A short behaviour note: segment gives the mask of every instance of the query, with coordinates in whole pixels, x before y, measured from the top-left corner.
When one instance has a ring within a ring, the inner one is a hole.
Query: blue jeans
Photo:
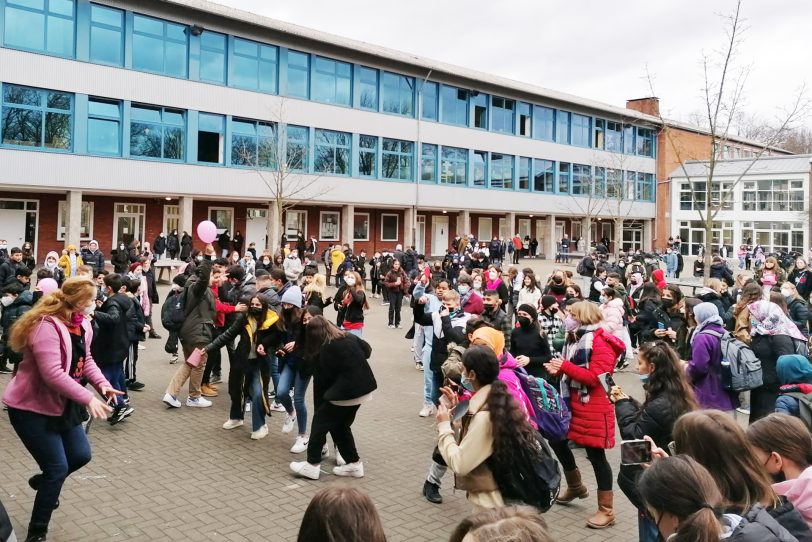
[[[104,365],[99,367],[102,373],[114,389],[125,392],[126,394],[127,388],[124,372],[124,362],[123,362],[112,365]],[[123,407],[125,403],[124,395],[116,395],[116,404],[117,408]]]
[[[301,435],[307,433],[307,410],[305,402],[305,395],[311,377],[302,377],[299,371],[286,362],[281,371],[277,392],[276,400],[283,405],[289,414],[295,410],[297,420],[298,430]],[[294,396],[292,400],[289,394],[292,385],[294,392]]]
[[[252,404],[251,412],[252,416],[252,431],[258,431],[265,423],[266,409],[268,405],[267,393],[263,386],[262,375],[263,371],[267,371],[270,364],[270,359],[266,356],[249,361],[249,365],[246,369],[246,378],[248,385],[249,396]]]
[[[280,380],[279,359],[274,355],[269,356],[270,360],[270,376],[273,386],[274,392],[276,392],[278,388],[279,378]]]
[[[11,424],[20,439],[38,465],[42,473],[31,516],[30,527],[46,529],[50,521],[53,510],[59,498],[64,481],[68,476],[88,463],[91,459],[91,450],[89,442],[81,424],[61,433],[53,430],[50,426],[50,417],[28,411],[9,408],[8,412]]]
[[[433,326],[418,326],[422,328],[423,339],[422,350],[422,354],[421,358],[423,366],[424,384],[424,403],[429,404],[434,404],[438,391],[435,386],[433,373],[430,368],[432,349],[433,335],[434,331]],[[418,345],[415,343],[415,355],[417,355]]]
[[[347,330],[347,332],[356,336],[360,338],[362,338],[363,334],[363,328],[359,328],[361,329],[355,329]]]
[[[638,524],[639,542],[658,542],[659,538],[659,530],[655,523],[644,513],[638,510]]]

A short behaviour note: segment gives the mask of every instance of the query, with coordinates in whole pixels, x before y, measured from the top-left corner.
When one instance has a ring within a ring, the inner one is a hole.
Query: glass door
[[[113,249],[117,248],[121,242],[128,246],[134,240],[138,240],[143,242],[143,234],[145,206],[140,204],[117,204],[115,205]]]

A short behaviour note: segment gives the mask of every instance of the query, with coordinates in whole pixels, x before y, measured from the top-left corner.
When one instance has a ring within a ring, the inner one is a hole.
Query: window
[[[73,95],[68,93],[36,89],[12,85],[3,85],[2,116],[2,144],[51,149],[72,150],[72,127]]]
[[[473,185],[483,187],[487,186],[487,165],[488,161],[487,159],[488,153],[485,151],[474,151],[473,174]]]
[[[359,88],[359,106],[363,109],[378,111],[378,70],[361,66],[358,70]]]
[[[308,160],[309,148],[309,129],[306,127],[287,125],[287,167],[292,171],[307,172],[309,164]]]
[[[395,214],[381,214],[381,241],[398,241],[399,215]]]
[[[151,106],[133,104],[131,110],[130,143],[130,156],[161,158],[171,160],[184,160],[185,111],[180,110]]]
[[[75,4],[73,0],[5,0],[5,45],[30,50],[38,51],[61,56],[74,57]]]
[[[351,134],[347,133],[320,129],[315,129],[314,156],[314,172],[350,176],[351,137]]]
[[[555,110],[550,108],[539,106],[533,106],[533,138],[549,141],[554,141],[555,125]]]
[[[81,201],[80,224],[80,240],[89,240],[93,238],[94,208],[93,202]],[[67,204],[65,200],[58,201],[58,216],[57,218],[59,226],[57,230],[57,240],[64,241],[65,237],[66,227]]]
[[[423,84],[421,96],[422,103],[421,106],[421,117],[425,120],[438,121],[438,84],[436,83],[427,81]]]
[[[533,191],[540,192],[553,192],[554,190],[555,165],[554,161],[541,159],[534,159],[534,176]]]
[[[577,114],[572,114],[571,138],[572,144],[577,146],[588,147],[590,146],[590,117]]]
[[[234,118],[231,127],[232,136],[231,143],[231,164],[238,166],[257,167],[265,169],[274,169],[278,167],[277,155],[278,151],[277,142],[277,131],[275,123]]]
[[[572,167],[572,184],[570,193],[573,195],[590,195],[592,191],[591,167],[589,165],[573,164]]]
[[[643,156],[653,157],[655,145],[654,138],[654,134],[653,130],[649,129],[637,128],[636,154]]]
[[[682,183],[680,191],[680,208],[684,210],[704,210],[707,206],[707,185],[705,181],[693,182],[693,193],[689,183]],[[710,189],[711,207],[714,209],[733,210],[732,193],[732,184],[729,182],[712,182]],[[768,202],[770,198],[770,194],[766,188],[763,192],[759,187],[759,204]],[[778,198],[786,197],[786,191],[784,186],[784,191]],[[757,210],[772,210],[770,205],[766,205],[764,209]]]
[[[492,131],[513,134],[514,132],[514,113],[516,101],[498,97],[492,97]]]
[[[449,86],[443,85],[441,89],[442,111],[442,122],[452,124],[464,126],[468,126],[468,91]]]
[[[803,190],[803,181],[775,180],[760,180],[758,181],[747,181],[743,183],[742,198],[742,207],[744,211],[804,211]]]
[[[291,50],[288,50],[287,59],[288,59],[287,76],[287,95],[306,99],[308,98],[309,80],[309,61],[310,59],[308,54]]]
[[[531,108],[530,104],[523,102],[518,102],[518,126],[517,135],[527,137],[531,137]]]
[[[626,171],[626,182],[624,190],[624,197],[630,200],[634,199],[635,195],[636,177],[636,173],[632,171]]]
[[[413,180],[413,174],[414,144],[411,142],[393,139],[384,138],[382,150],[382,174],[383,178],[406,180],[410,181]]]
[[[369,231],[370,217],[369,213],[354,213],[353,230],[353,237],[354,241],[369,241]]]
[[[94,154],[121,155],[121,111],[120,102],[112,100],[90,97],[88,104],[88,135],[87,148],[89,153]]]
[[[442,157],[440,171],[440,184],[463,185],[467,184],[468,162],[468,150],[464,149],[444,146],[442,149]]]
[[[314,56],[312,99],[318,101],[334,104],[351,106],[351,92],[352,68],[349,63]]]
[[[414,79],[412,78],[383,71],[382,85],[383,111],[411,117],[414,113]]]
[[[571,113],[558,110],[556,116],[556,122],[555,141],[558,143],[570,144],[570,123]]]
[[[473,127],[477,128],[488,129],[488,95],[474,91],[471,97],[471,102],[473,109]]]
[[[571,163],[561,162],[560,161],[558,169],[558,178],[557,193],[570,193],[570,179]]]
[[[234,48],[232,58],[232,85],[236,87],[276,94],[278,91],[278,48],[273,46],[261,44],[240,38],[234,38]]]
[[[606,171],[604,167],[597,167],[596,165],[594,175],[593,193],[596,197],[600,198],[604,198],[606,193],[606,189],[605,185],[606,181]]]
[[[216,225],[218,234],[222,234],[225,230],[229,230],[233,235],[234,231],[234,211],[233,207],[209,207],[208,210],[209,220]]]
[[[339,235],[340,213],[333,211],[320,211],[320,218],[319,239],[327,241],[339,241]]]
[[[635,199],[642,201],[654,201],[654,175],[650,173],[637,172],[637,181],[635,193]]]
[[[90,54],[90,60],[93,62],[118,66],[123,66],[124,36],[124,11],[95,4],[91,4]]]
[[[136,14],[133,19],[132,60],[134,69],[158,73],[171,76],[182,77],[187,77],[187,41],[186,26]]]
[[[593,131],[593,136],[592,147],[599,149],[605,149],[605,129],[606,121],[603,119],[595,119]]]
[[[529,190],[530,186],[529,182],[531,167],[531,158],[523,157],[519,157],[518,174],[518,190]]]
[[[437,158],[438,149],[437,145],[427,144],[422,144],[421,167],[421,181],[430,182],[437,182],[437,176],[438,156]]]
[[[622,171],[617,169],[608,168],[606,171],[606,197],[619,200],[625,199],[623,195],[623,182]]]
[[[623,125],[623,152],[626,154],[634,154],[635,150],[635,140],[634,142],[635,127],[632,125]]]
[[[199,76],[200,80],[213,83],[222,84],[226,84],[226,48],[227,39],[225,35],[207,30],[200,37],[200,72]]]
[[[490,188],[496,188],[513,189],[513,180],[514,156],[495,153],[491,153],[490,168]]]
[[[620,153],[623,149],[622,143],[623,139],[623,131],[622,124],[617,122],[607,121],[606,136],[606,150],[612,152]]]
[[[377,154],[378,148],[378,136],[359,135],[359,155],[358,159],[359,175],[369,177],[376,177]]]

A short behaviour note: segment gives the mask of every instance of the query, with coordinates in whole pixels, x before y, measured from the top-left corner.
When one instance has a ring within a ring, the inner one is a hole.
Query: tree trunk
[[[268,207],[267,238],[266,243],[266,248],[274,255],[281,248],[279,244],[281,239],[282,232],[281,223],[283,217],[284,205],[284,200],[278,198],[271,201]]]
[[[622,250],[622,242],[623,218],[615,218],[614,221],[615,228],[614,229],[615,251],[615,255]]]
[[[703,275],[703,280],[709,279],[710,269],[712,262],[712,246],[711,248],[713,223],[712,219],[708,218],[705,222],[705,238],[703,260],[704,264]]]

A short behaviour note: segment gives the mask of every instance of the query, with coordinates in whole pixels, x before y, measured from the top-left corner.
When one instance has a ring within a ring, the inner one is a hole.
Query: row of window
[[[705,223],[701,221],[680,221],[679,230],[682,241],[682,254],[697,255],[701,246],[715,250],[723,246],[727,248],[729,255],[736,256],[739,247],[734,245],[734,226],[741,229],[741,237],[739,242],[751,245],[761,245],[766,252],[781,251],[794,251],[803,252],[808,244],[804,242],[804,224],[800,222],[749,222],[713,221],[712,225],[710,245],[705,242]]]
[[[804,197],[803,180],[772,180],[743,181],[741,189],[741,206],[743,211],[785,211],[800,212],[804,211]],[[680,210],[706,210],[706,181],[695,181],[691,183],[680,183]],[[711,182],[711,207],[723,210],[734,210],[733,181],[725,182]]]
[[[88,61],[245,89],[412,117],[419,113],[421,119],[614,152],[654,157],[656,144],[654,130],[514,100],[367,67],[211,31],[193,32],[189,26],[96,4],[90,4]],[[85,56],[75,51],[75,30],[78,16],[74,0],[5,0],[4,20],[5,24],[4,45],[11,47],[74,58]]]

